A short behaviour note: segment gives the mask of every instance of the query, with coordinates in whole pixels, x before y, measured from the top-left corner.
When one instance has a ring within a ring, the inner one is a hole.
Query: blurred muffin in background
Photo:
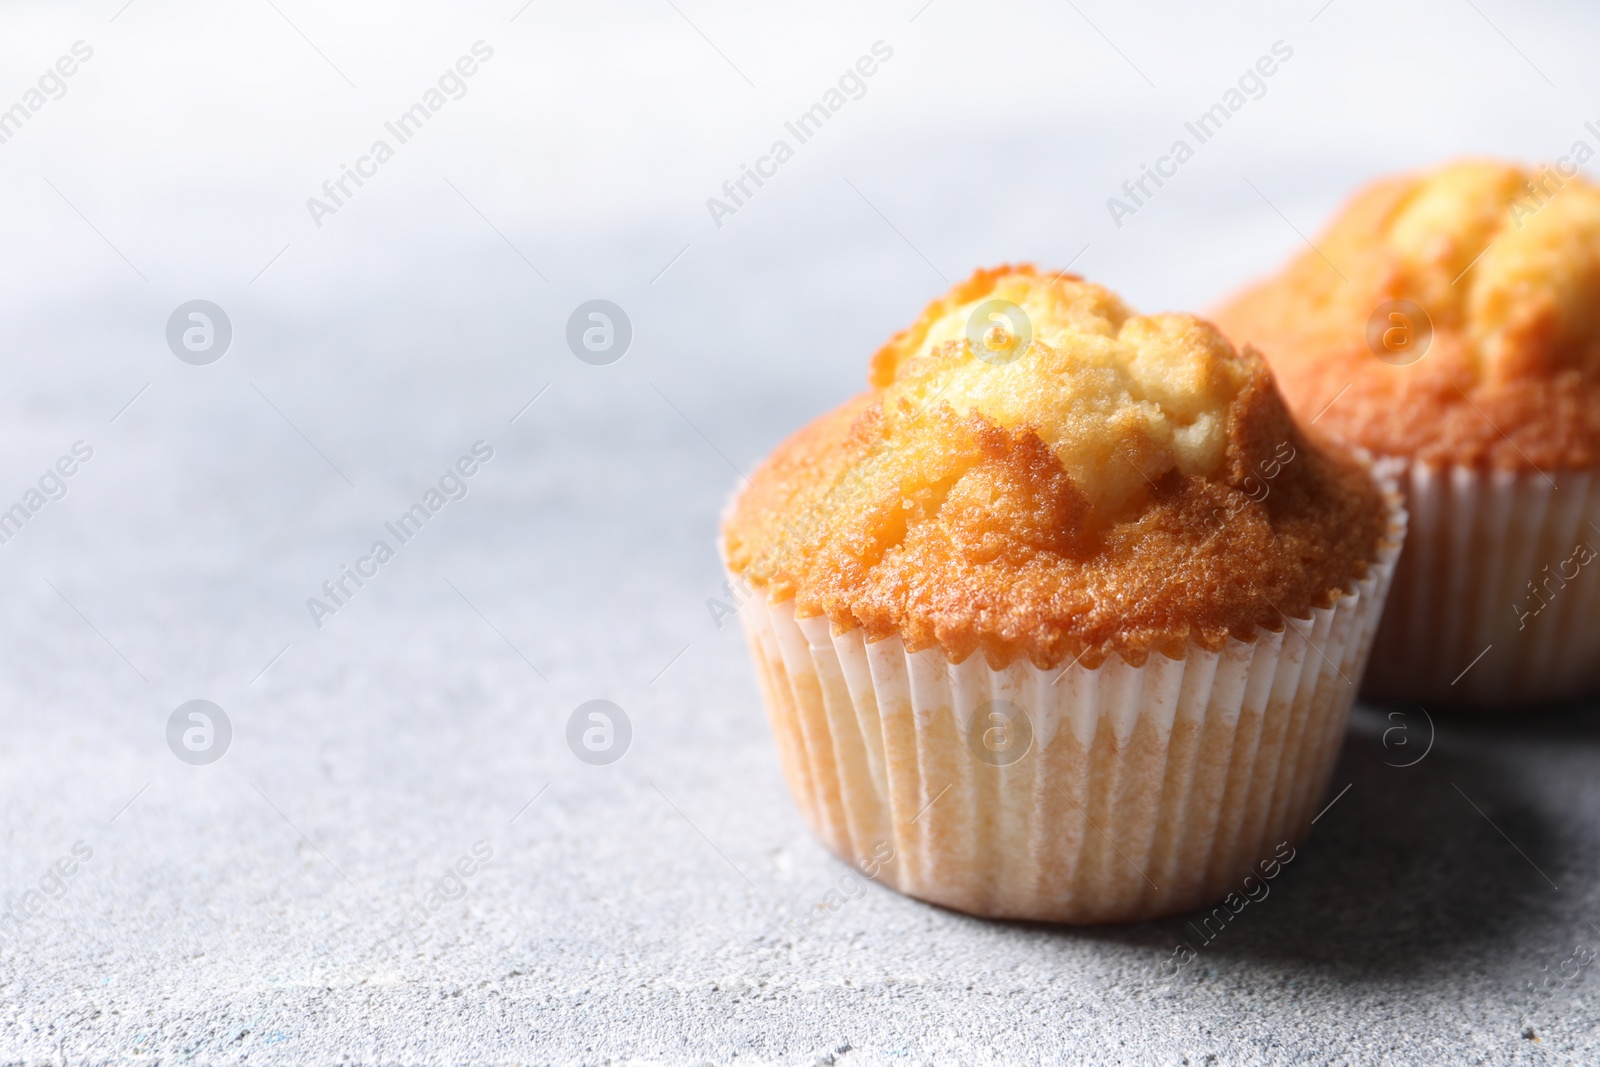
[[[1600,551],[1600,241],[1600,189],[1583,178],[1569,157],[1538,170],[1474,159],[1378,182],[1356,195],[1308,251],[1222,307],[1213,318],[1234,342],[1260,348],[1300,421],[1371,453],[1396,473],[1408,499],[1411,526],[1365,684],[1373,696],[1489,710],[1578,696],[1600,688],[1600,567],[1590,565]]]

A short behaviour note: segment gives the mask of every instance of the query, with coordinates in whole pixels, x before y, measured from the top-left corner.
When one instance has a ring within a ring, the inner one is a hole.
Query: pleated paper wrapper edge
[[[983,916],[1078,923],[1129,921],[1184,911],[1223,897],[1282,841],[1303,841],[1332,772],[1405,533],[1406,513],[1390,481],[1391,529],[1377,558],[1332,606],[1213,652],[1192,644],[1180,660],[1154,653],[1139,667],[1113,653],[1098,666],[1043,671],[1024,659],[996,671],[978,653],[955,665],[938,647],[911,654],[898,636],[868,643],[859,628],[836,635],[826,617],[795,619],[792,600],[771,604],[758,591],[740,611],[787,780],[809,829],[845,862],[878,871],[877,880],[913,897]]]
[[[1407,498],[1410,524],[1363,691],[1376,699],[1416,701],[1432,709],[1459,707],[1489,712],[1578,697],[1600,691],[1600,477],[1585,471],[1519,472],[1431,466],[1390,459],[1378,461],[1398,480]]]

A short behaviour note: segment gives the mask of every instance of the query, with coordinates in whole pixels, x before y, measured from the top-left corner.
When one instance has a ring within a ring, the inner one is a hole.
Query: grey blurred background
[[[0,113],[0,511],[18,502],[80,440],[93,454],[0,550],[0,1063],[1591,1063],[1600,1056],[1585,946],[1600,943],[1600,733],[1582,708],[1515,725],[1441,724],[1361,708],[1334,787],[1348,785],[1288,873],[1186,969],[1165,968],[1184,920],[1087,931],[984,923],[861,886],[807,837],[788,801],[735,621],[719,618],[715,519],[733,485],[790,430],[863,387],[867,357],[930,298],[977,266],[1024,259],[1085,273],[1145,310],[1202,309],[1301,248],[1355,185],[1383,173],[1477,152],[1537,161],[1564,154],[1600,114],[1594,9],[1485,0],[1198,5],[929,2],[747,6],[683,0],[616,3],[7,2],[1,20]],[[466,488],[320,628],[306,605],[479,440],[494,450]],[[1106,204],[1281,41],[1293,55],[1134,215],[1114,220]],[[587,766],[565,740],[573,709],[600,698],[625,710],[633,738],[616,763]],[[217,762],[194,767],[167,747],[168,718],[192,698],[224,708],[233,736]],[[223,308],[233,336],[220,360],[191,366],[168,349],[168,316],[196,298]],[[620,360],[592,366],[568,349],[568,317],[594,298],[623,308],[633,336]],[[891,53],[804,145],[785,130],[878,45]],[[782,137],[795,155],[720,219],[706,205]],[[481,41],[474,74],[445,81],[440,107],[404,145],[387,129]],[[329,215],[307,208],[381,137],[395,152]]]

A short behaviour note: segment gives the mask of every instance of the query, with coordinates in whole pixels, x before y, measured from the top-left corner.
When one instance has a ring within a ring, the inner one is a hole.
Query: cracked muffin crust
[[[1317,418],[1318,430],[1381,455],[1407,457],[1431,464],[1514,471],[1590,468],[1600,461],[1600,246],[1600,189],[1566,166],[1531,169],[1492,160],[1466,160],[1426,172],[1382,179],[1356,195],[1309,248],[1276,274],[1240,293],[1216,312],[1215,321],[1234,342],[1258,347],[1267,358],[1291,407],[1304,419]],[[1418,360],[1395,366],[1374,355],[1367,326],[1376,309],[1390,300],[1410,300],[1423,309],[1432,327],[1431,345]]]
[[[758,469],[725,520],[723,551],[730,570],[774,602],[792,599],[797,617],[827,616],[837,633],[861,627],[869,641],[898,634],[911,652],[939,645],[955,663],[979,651],[996,670],[1021,657],[1044,669],[1076,661],[1093,668],[1115,651],[1137,666],[1153,651],[1180,658],[1190,642],[1210,650],[1328,606],[1366,572],[1389,528],[1388,505],[1365,467],[1295,427],[1262,359],[1193,315],[1137,315],[1107,290],[1071,275],[1049,276],[1025,266],[979,271],[936,301],[875,355],[868,391],[795,433]]]

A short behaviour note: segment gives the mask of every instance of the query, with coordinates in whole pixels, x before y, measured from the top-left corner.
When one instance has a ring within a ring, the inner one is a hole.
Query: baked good
[[[1442,706],[1499,709],[1582,695],[1600,683],[1600,568],[1590,567],[1600,535],[1600,268],[1600,191],[1567,160],[1535,170],[1495,161],[1471,160],[1377,182],[1354,197],[1310,249],[1218,310],[1215,321],[1235,342],[1255,345],[1267,357],[1296,416],[1390,465],[1407,495],[1412,524],[1366,680],[1370,695]]]
[[[1074,922],[1144,919],[1218,899],[1278,843],[1302,838],[1330,773],[1404,527],[1404,511],[1358,458],[1313,441],[1290,419],[1263,361],[1192,315],[1137,316],[1110,292],[1074,276],[1007,267],[979,271],[932,304],[873,357],[869,390],[780,444],[729,506],[721,546],[731,577],[753,591],[741,612],[789,784],[810,827],[835,852],[905,893],[979,915]]]

